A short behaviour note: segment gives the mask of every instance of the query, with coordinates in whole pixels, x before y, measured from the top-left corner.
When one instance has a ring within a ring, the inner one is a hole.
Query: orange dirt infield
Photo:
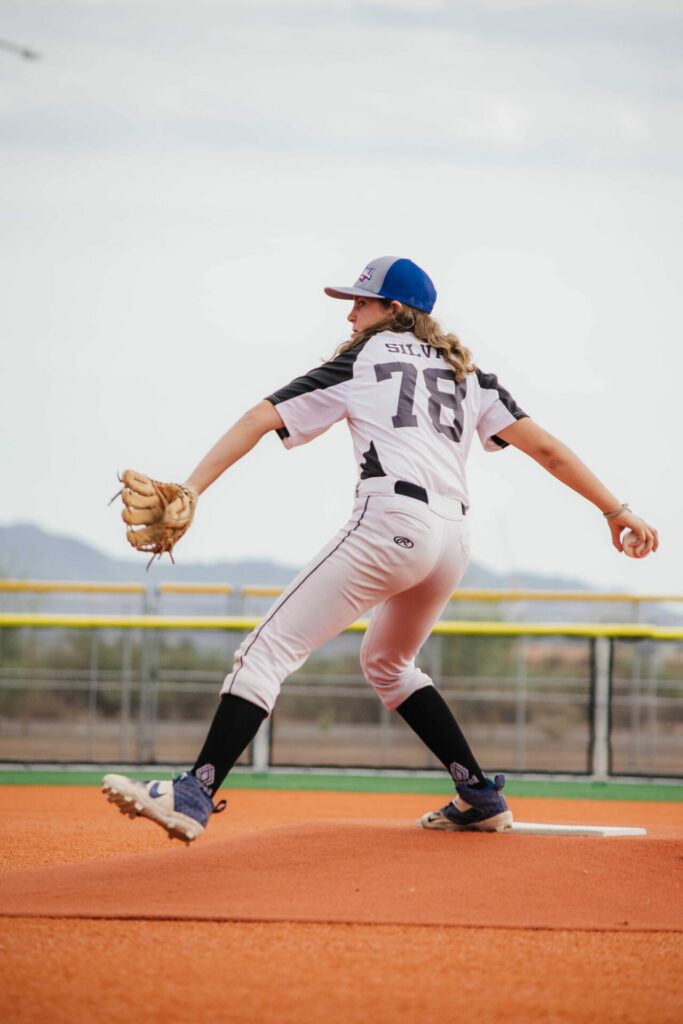
[[[169,841],[155,824],[123,818],[94,788],[0,787],[0,976],[4,1017],[11,1022],[119,1022],[124,1015],[133,1024],[179,1021],[277,1024],[440,1021],[608,1021],[680,1024],[683,1017],[683,904],[682,897],[683,815],[682,805],[516,798],[512,805],[518,820],[645,826],[648,837],[593,838],[429,833],[411,826],[416,816],[444,801],[438,796],[233,790],[226,815],[214,817],[205,837],[190,848]]]

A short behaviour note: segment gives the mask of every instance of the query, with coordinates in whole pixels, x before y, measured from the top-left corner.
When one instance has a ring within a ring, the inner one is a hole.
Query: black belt
[[[399,480],[394,483],[394,490],[396,494],[413,498],[429,505],[428,491],[421,486],[407,481]],[[461,502],[462,514],[466,516],[466,507]]]
[[[428,504],[429,503],[427,491],[423,487],[403,480],[395,481],[394,489],[395,493],[401,495],[410,497]]]

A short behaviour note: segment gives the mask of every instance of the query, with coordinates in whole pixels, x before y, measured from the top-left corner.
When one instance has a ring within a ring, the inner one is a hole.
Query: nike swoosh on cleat
[[[154,800],[155,799],[159,798],[165,794],[159,791],[159,783],[155,781],[148,791],[150,797],[151,796]]]

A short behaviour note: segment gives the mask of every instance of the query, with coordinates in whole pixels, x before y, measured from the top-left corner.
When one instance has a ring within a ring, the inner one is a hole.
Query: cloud
[[[680,74],[670,57],[677,44],[677,23],[667,5],[587,3],[562,4],[447,3],[338,3],[186,2],[21,0],[4,4],[7,33],[42,52],[41,62],[0,60],[0,139],[4,179],[0,205],[0,268],[6,292],[3,314],[13,385],[5,397],[2,471],[14,484],[3,514],[11,519],[38,519],[50,493],[50,528],[73,529],[73,502],[62,486],[76,465],[89,468],[79,510],[82,538],[120,552],[120,523],[106,506],[115,469],[129,463],[164,477],[186,472],[240,411],[329,354],[346,335],[345,309],[322,296],[323,284],[353,279],[365,261],[386,251],[409,255],[427,268],[439,286],[438,316],[542,423],[578,449],[616,491],[675,537],[682,509],[668,478],[675,460],[682,309],[677,269],[683,205],[675,170],[681,166]],[[344,520],[355,476],[345,430],[340,427],[315,444],[285,455],[274,440],[210,492],[204,528],[188,538],[187,557],[271,555],[286,545],[289,559],[302,560]],[[616,579],[599,514],[505,454],[472,463],[472,477],[480,521],[477,559],[501,549],[494,532],[503,521],[526,568],[566,567],[596,580]],[[675,551],[647,565],[670,590],[680,586]],[[274,509],[277,523],[270,535],[255,523],[253,508]],[[559,522],[573,524],[582,543],[558,545]],[[183,427],[162,436],[169,403]]]
[[[39,66],[0,68],[5,87],[1,149],[101,151],[125,147],[153,151],[193,148],[223,152],[301,152],[357,159],[413,156],[462,162],[525,163],[531,166],[581,165],[680,169],[683,162],[683,70],[679,57],[680,21],[669,11],[618,10],[613,4],[433,4],[427,13],[419,4],[208,3],[174,4],[106,5],[27,2],[16,16],[28,28],[33,21],[46,57]]]

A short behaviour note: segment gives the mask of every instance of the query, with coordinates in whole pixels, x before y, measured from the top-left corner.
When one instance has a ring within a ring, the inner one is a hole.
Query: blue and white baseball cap
[[[399,301],[427,313],[432,311],[437,295],[433,282],[425,272],[409,259],[387,256],[370,261],[352,287],[325,287],[325,293],[334,298],[347,299],[359,296],[373,298],[382,298]]]

